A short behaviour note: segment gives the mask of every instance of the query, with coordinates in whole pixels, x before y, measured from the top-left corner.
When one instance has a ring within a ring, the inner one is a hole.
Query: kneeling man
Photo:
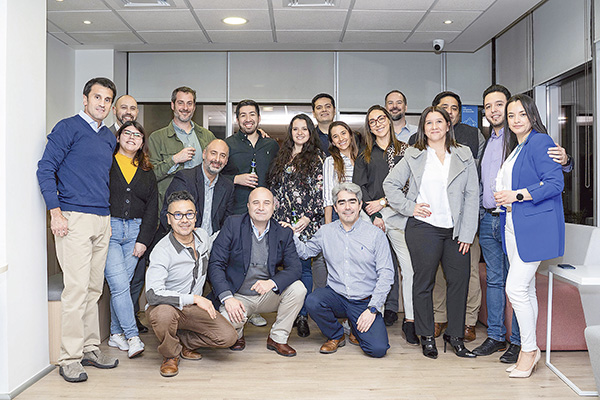
[[[322,252],[328,267],[327,287],[315,289],[306,299],[306,306],[310,315],[328,339],[320,348],[321,353],[332,353],[345,344],[344,330],[337,318],[347,318],[362,350],[368,355],[374,357],[383,357],[389,347],[387,332],[381,313],[386,298],[394,279],[393,267],[390,249],[384,232],[372,224],[363,220],[359,216],[362,205],[362,193],[360,187],[353,183],[341,183],[332,190],[335,209],[339,216],[339,220],[321,227],[308,242],[303,243],[295,237],[295,242],[300,258],[307,259]]]
[[[194,350],[200,347],[229,347],[235,343],[237,336],[231,324],[216,311],[211,301],[201,295],[206,280],[210,246],[209,234],[201,228],[194,229],[197,213],[192,196],[186,191],[179,191],[171,194],[167,200],[167,219],[172,231],[157,243],[150,256],[150,263],[146,275],[146,296],[149,306],[146,312],[154,332],[159,341],[158,352],[164,357],[160,370],[162,376],[169,377],[177,375],[180,355],[183,359],[199,360],[202,356]]]
[[[268,189],[260,187],[253,190],[249,195],[248,204],[248,214],[230,216],[225,222],[213,245],[208,270],[209,278],[214,290],[215,305],[220,307],[220,313],[231,321],[238,334],[237,341],[231,350],[243,350],[245,346],[243,327],[249,315],[277,311],[277,317],[271,329],[267,342],[267,349],[272,350],[283,356],[296,356],[296,351],[287,344],[293,323],[303,304],[306,293],[306,289],[299,279],[301,275],[301,264],[294,245],[292,230],[281,226],[271,218],[274,210],[274,197]]]

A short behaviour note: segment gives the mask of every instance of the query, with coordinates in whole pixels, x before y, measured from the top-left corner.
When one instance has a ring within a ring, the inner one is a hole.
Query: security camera
[[[432,44],[435,52],[439,52],[443,50],[445,42],[443,39],[435,39]]]

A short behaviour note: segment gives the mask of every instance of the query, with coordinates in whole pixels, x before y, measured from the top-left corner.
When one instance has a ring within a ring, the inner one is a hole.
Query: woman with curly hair
[[[306,114],[298,114],[291,121],[288,127],[287,135],[276,157],[273,161],[269,173],[269,184],[274,196],[276,208],[274,218],[291,224],[295,232],[299,234],[300,241],[307,241],[319,229],[323,215],[323,177],[322,173],[324,155],[320,148],[320,141],[312,120]],[[307,294],[311,292],[313,284],[312,269],[312,264],[316,262],[323,263],[321,255],[312,259],[302,260],[302,274],[301,279],[307,289]],[[307,317],[307,309],[303,307],[296,321],[299,336],[305,337],[310,334]]]

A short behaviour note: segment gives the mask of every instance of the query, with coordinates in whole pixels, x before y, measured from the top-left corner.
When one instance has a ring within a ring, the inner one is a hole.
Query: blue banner
[[[472,126],[479,129],[478,122],[478,106],[474,105],[462,105],[462,117],[461,122],[468,125]]]

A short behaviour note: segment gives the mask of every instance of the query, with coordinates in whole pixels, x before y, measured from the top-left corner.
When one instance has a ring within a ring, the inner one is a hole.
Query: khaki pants
[[[243,303],[247,316],[257,313],[267,313],[277,311],[277,317],[271,329],[270,334],[271,339],[277,343],[283,344],[287,343],[289,335],[292,329],[294,321],[303,305],[307,291],[303,283],[299,279],[285,289],[280,295],[272,291],[263,295],[249,296],[234,293],[234,297]],[[243,329],[245,322],[239,323],[235,323],[231,321],[225,308],[222,304],[220,311],[223,316],[232,323],[233,327],[236,329],[238,338],[243,337]]]
[[[479,277],[479,262],[481,253],[478,236],[475,236],[473,244],[470,248],[471,260],[471,265],[468,295],[467,300],[465,324],[471,326],[476,325],[481,304],[482,292]],[[433,295],[434,319],[436,323],[441,323],[448,322],[446,310],[446,281],[441,267],[438,267]]]
[[[98,308],[97,303],[101,295],[104,281],[104,272],[110,236],[110,217],[84,213],[64,211],[63,215],[68,221],[68,234],[63,237],[55,236],[56,251],[58,260],[63,273],[64,287],[61,298],[62,318],[61,353],[58,361],[60,365],[66,365],[82,359],[84,352],[97,350],[100,343]]]
[[[226,348],[232,346],[237,340],[236,332],[229,322],[221,314],[217,314],[217,318],[213,320],[206,311],[201,309],[195,304],[184,306],[182,310],[167,304],[163,304],[156,306],[150,306],[146,311],[153,330],[160,343],[157,350],[163,357],[172,358],[177,356],[181,353],[182,345],[192,350],[201,347],[209,347]]]

